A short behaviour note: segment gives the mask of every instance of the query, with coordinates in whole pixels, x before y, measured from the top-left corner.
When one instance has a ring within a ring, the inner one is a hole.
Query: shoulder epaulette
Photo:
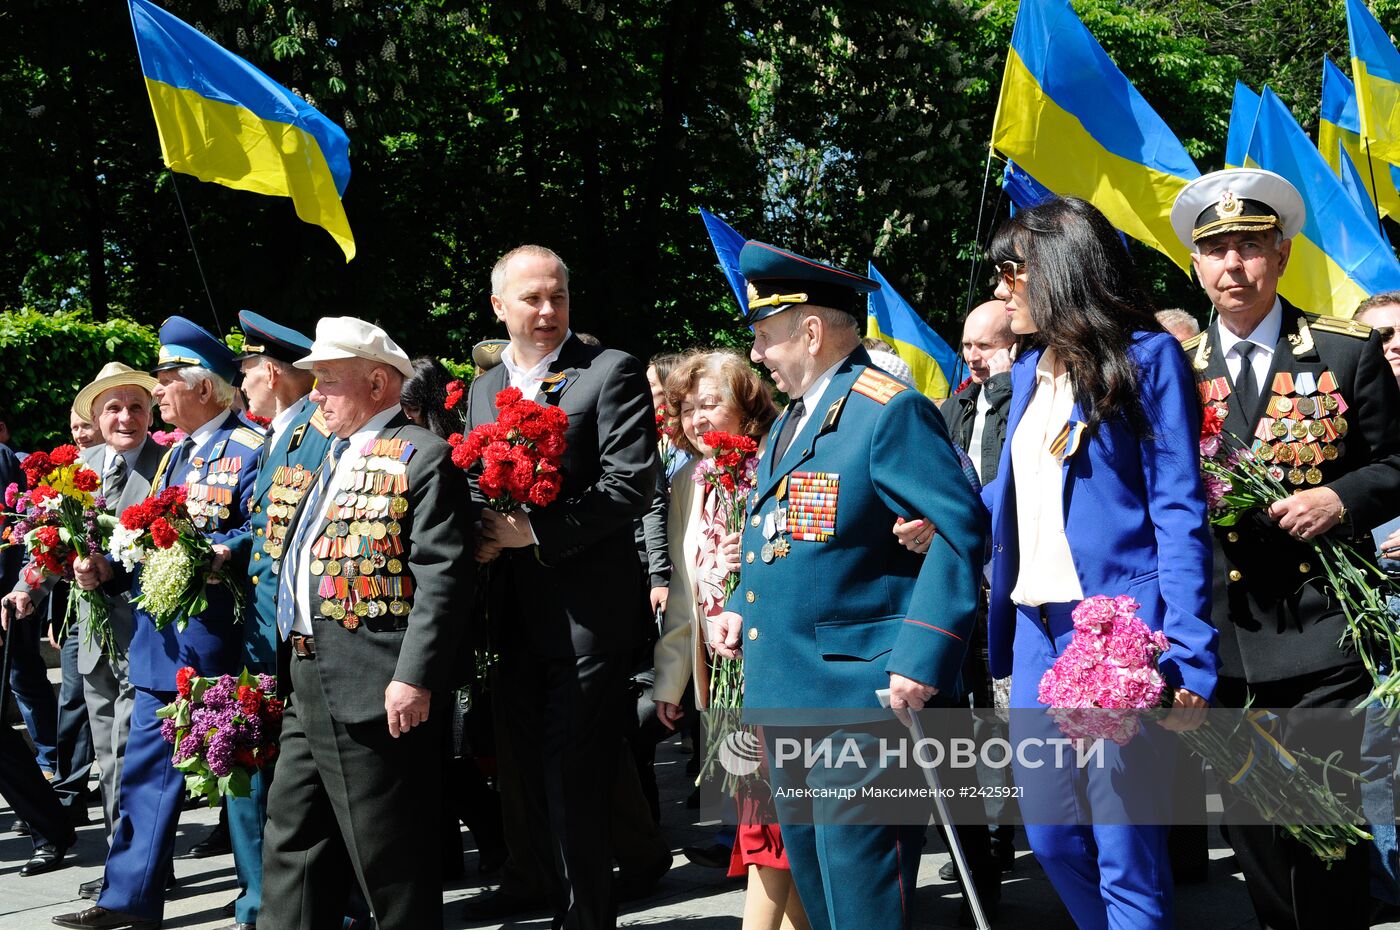
[[[330,437],[331,432],[326,424],[322,410],[318,405],[315,409],[309,421],[312,427],[324,437]]]
[[[1366,324],[1354,320],[1331,316],[1307,314],[1308,321],[1312,328],[1319,331],[1344,335],[1362,339],[1369,338],[1373,328]]]
[[[265,440],[263,435],[250,428],[244,427],[238,427],[230,437],[231,441],[239,444],[247,448],[255,450],[261,448]]]
[[[1195,349],[1206,335],[1204,330],[1181,343],[1183,349],[1189,352]]]
[[[889,375],[872,368],[866,368],[852,387],[852,391],[859,393],[881,404],[886,404],[899,393],[908,389],[908,385]]]

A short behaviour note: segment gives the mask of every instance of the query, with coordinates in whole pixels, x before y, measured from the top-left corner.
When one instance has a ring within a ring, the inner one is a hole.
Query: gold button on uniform
[[[254,507],[255,514],[256,513],[261,513],[262,509],[260,505],[258,505]]]
[[[1238,533],[1234,531],[1227,532],[1227,540],[1230,542],[1238,542],[1240,537]]]
[[[755,554],[752,552],[748,552],[746,556],[746,562],[751,565],[755,559]]]
[[[746,594],[746,598],[747,602],[751,604],[755,602],[756,596],[753,591],[748,591]]]
[[[254,561],[259,561],[261,557],[261,553],[255,552],[251,555]]]
[[[1308,574],[1311,570],[1311,566],[1309,562],[1300,563],[1299,568],[1300,573]]]
[[[252,584],[257,585],[259,582],[259,576],[253,575],[251,579]]]
[[[751,627],[749,630],[748,637],[750,641],[756,640],[759,636],[759,631],[755,628]]]
[[[1230,581],[1235,582],[1242,580],[1242,574],[1237,570],[1231,570],[1228,576]]]

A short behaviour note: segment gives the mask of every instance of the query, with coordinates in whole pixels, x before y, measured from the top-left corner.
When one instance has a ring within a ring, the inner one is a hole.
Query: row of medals
[[[1325,421],[1330,423],[1338,438],[1345,436],[1350,426],[1344,416],[1329,416],[1338,409],[1338,401],[1331,394],[1323,393],[1313,396],[1292,397],[1274,394],[1269,400],[1268,411],[1286,414],[1295,411],[1304,418],[1320,417],[1324,419],[1275,420],[1268,429],[1277,442],[1259,442],[1253,452],[1262,461],[1272,464],[1269,469],[1275,480],[1286,480],[1294,486],[1322,484],[1323,474],[1318,466],[1324,461],[1334,461],[1340,454],[1340,449],[1329,440],[1318,444],[1329,432]]]
[[[263,547],[266,554],[273,560],[273,573],[278,573],[279,561],[284,554],[286,542],[285,538],[292,517],[301,499],[309,489],[316,473],[298,464],[294,466],[280,466],[275,473],[267,496],[271,502],[266,508],[268,522]]]
[[[186,509],[190,515],[192,523],[199,529],[205,529],[215,520],[228,519],[231,515],[229,504],[232,499],[232,489],[237,485],[241,466],[241,459],[219,459],[218,466],[230,469],[223,471],[212,471],[202,478],[198,468],[190,470],[184,478],[187,492]]]
[[[791,544],[783,535],[787,529],[787,507],[779,505],[763,518],[753,516],[753,526],[762,525],[762,531],[766,540],[760,548],[759,556],[764,563],[771,563],[777,558],[786,558],[791,550]]]
[[[312,575],[333,578],[372,577],[376,571],[386,570],[390,576],[400,576],[403,571],[400,519],[408,513],[406,463],[396,457],[373,455],[361,459],[351,472],[347,488],[337,492],[328,511],[323,537],[315,543],[309,569]],[[411,600],[405,591],[386,600],[375,597],[332,599],[323,597],[320,607],[321,615],[340,622],[350,630],[358,627],[360,619],[384,616],[404,617],[410,612]],[[387,586],[407,588],[409,579],[397,577],[379,578]],[[354,552],[363,546],[373,550],[359,558],[340,556],[340,552]],[[348,595],[355,595],[352,585]]]

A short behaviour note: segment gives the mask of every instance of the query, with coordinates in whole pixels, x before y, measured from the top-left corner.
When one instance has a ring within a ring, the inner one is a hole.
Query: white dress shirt
[[[1270,385],[1265,383],[1272,364],[1272,357],[1281,331],[1282,319],[1281,301],[1276,297],[1273,307],[1246,337],[1238,337],[1223,325],[1219,325],[1220,348],[1228,369],[1232,384],[1238,382],[1240,363],[1239,349],[1243,343],[1248,342],[1256,346],[1251,357],[1251,366],[1260,394],[1265,395],[1270,392]]]
[[[271,434],[274,439],[279,436],[289,427],[291,423],[302,411],[304,407],[308,402],[307,398],[303,397],[293,404],[276,415],[270,425]]]
[[[317,531],[337,491],[344,486],[353,469],[359,465],[362,459],[361,450],[374,439],[402,409],[396,404],[372,417],[350,437],[350,443],[339,459],[336,470],[318,504],[316,514],[302,514],[298,521],[299,550],[294,554],[297,560],[296,579],[296,609],[292,630],[303,635],[312,635],[310,602],[314,593],[313,586],[319,584],[319,577],[310,573],[313,543],[320,535]],[[307,532],[300,532],[301,520],[311,520]],[[332,445],[339,439],[333,436]]]
[[[791,434],[793,443],[819,405],[837,370],[846,360],[844,358],[824,371],[801,396],[804,407],[803,415],[798,419]]]
[[[1063,502],[1063,462],[1050,451],[1050,446],[1073,414],[1074,396],[1067,372],[1054,376],[1054,350],[1047,350],[1037,364],[1034,394],[1012,437],[1011,461],[1015,490],[1020,558],[1019,573],[1011,596],[1012,602],[1029,607],[1080,600],[1084,597],[1065,532]]]
[[[967,452],[980,482],[985,480],[982,473],[983,463],[983,444],[987,414],[990,409],[990,404],[985,384],[980,386],[975,406],[974,421]]]
[[[563,347],[573,335],[572,330],[567,330],[564,339],[556,349],[544,357],[532,367],[527,369],[520,367],[514,359],[514,345],[508,346],[501,354],[501,362],[507,372],[510,386],[521,390],[524,399],[537,401],[542,380],[550,375],[549,367],[558,359]]]

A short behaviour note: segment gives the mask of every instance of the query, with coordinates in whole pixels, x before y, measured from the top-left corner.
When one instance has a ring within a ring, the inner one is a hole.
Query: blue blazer
[[[1211,622],[1212,547],[1199,462],[1199,406],[1194,378],[1176,339],[1165,333],[1136,333],[1128,354],[1139,370],[1141,397],[1152,430],[1149,440],[1138,439],[1122,416],[1103,422],[1093,436],[1068,444],[1063,469],[1065,531],[1084,596],[1129,594],[1141,604],[1140,617],[1152,628],[1163,630],[1172,645],[1160,664],[1168,684],[1189,689],[1210,701],[1217,676],[1217,632]],[[1016,498],[1011,460],[1012,441],[1036,387],[1036,366],[1044,350],[1026,352],[1012,365],[1012,404],[997,479],[984,490],[983,498],[992,511],[993,558],[988,626],[990,671],[996,678],[1010,675],[1017,610],[1010,598],[1020,567]],[[1067,630],[1056,639],[1056,652],[1063,650],[1073,630]],[[1085,420],[1076,402],[1070,422]]]
[[[243,629],[234,619],[232,599],[223,584],[209,587],[209,609],[190,620],[183,633],[172,623],[158,631],[147,612],[136,608],[131,642],[128,653],[130,682],[134,687],[157,692],[175,691],[177,669],[191,665],[202,677],[238,673],[242,668]],[[181,474],[164,473],[159,486],[152,489],[153,494],[173,485],[209,484],[208,479],[223,468],[234,477],[228,517],[216,517],[206,532],[212,543],[227,545],[236,553],[227,566],[232,577],[246,576],[246,562],[240,554],[249,551],[249,505],[258,471],[258,459],[264,437],[244,424],[237,414],[231,411],[211,438],[192,453]],[[138,565],[133,575],[132,598],[139,596],[142,567]]]

